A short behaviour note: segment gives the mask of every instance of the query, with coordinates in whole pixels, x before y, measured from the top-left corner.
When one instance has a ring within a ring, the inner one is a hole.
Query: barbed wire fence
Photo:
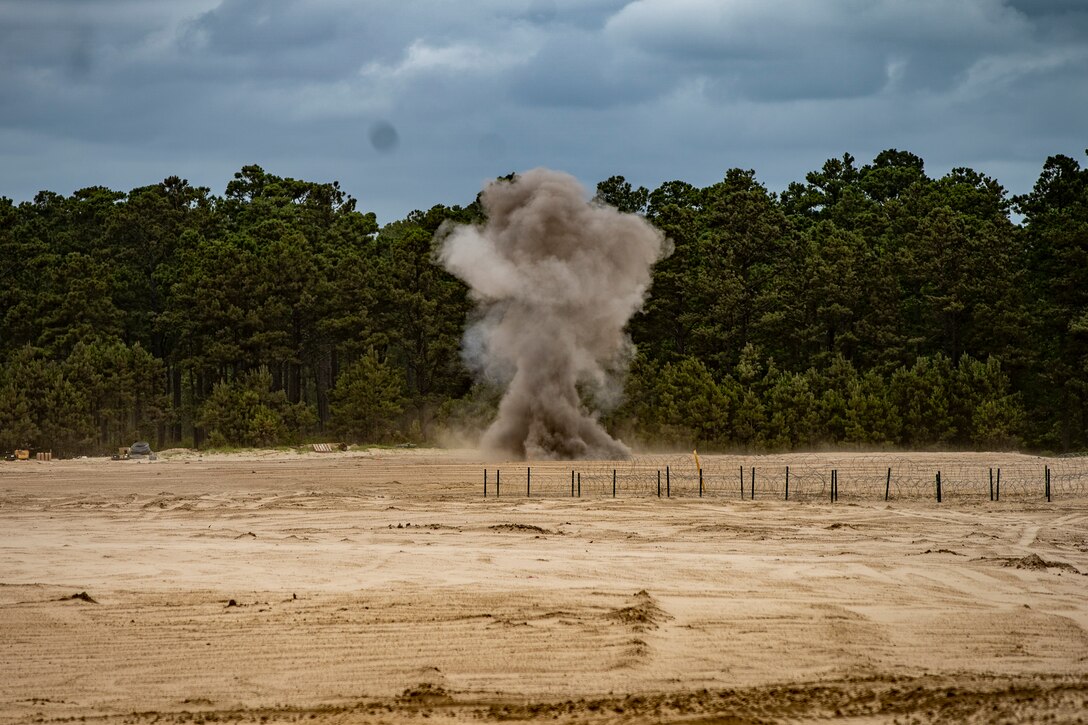
[[[890,455],[857,456],[793,455],[787,457],[709,456],[698,460],[691,454],[639,456],[627,461],[598,461],[509,463],[484,470],[484,496],[574,497],[603,498],[640,497],[812,501],[940,500],[955,501],[1047,500],[1088,496],[1088,458],[1029,458],[1020,460],[932,459]]]

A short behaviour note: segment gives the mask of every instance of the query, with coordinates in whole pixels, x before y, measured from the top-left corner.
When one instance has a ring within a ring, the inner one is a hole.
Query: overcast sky
[[[94,184],[125,191],[177,174],[220,195],[236,170],[254,162],[274,174],[316,181],[336,181],[385,224],[416,208],[471,202],[485,179],[541,165],[572,172],[588,186],[616,173],[650,188],[676,178],[701,186],[719,181],[730,167],[751,168],[773,192],[847,151],[864,164],[885,147],[909,150],[924,158],[930,176],[964,165],[994,176],[1014,194],[1030,190],[1047,155],[1064,153],[1088,164],[1088,0],[389,0],[0,0],[0,196],[26,201],[42,188],[65,194]]]

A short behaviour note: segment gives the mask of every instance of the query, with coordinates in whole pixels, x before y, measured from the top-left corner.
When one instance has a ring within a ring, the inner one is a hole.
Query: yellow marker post
[[[703,478],[702,474],[701,463],[698,455],[697,450],[693,449],[693,455],[696,466],[697,467],[699,483],[699,497],[702,497],[703,491]]]

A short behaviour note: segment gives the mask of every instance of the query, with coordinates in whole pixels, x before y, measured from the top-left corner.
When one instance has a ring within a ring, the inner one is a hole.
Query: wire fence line
[[[968,457],[946,456],[870,455],[711,456],[701,457],[674,454],[639,456],[626,461],[519,462],[499,465],[483,471],[485,496],[590,497],[658,497],[815,501],[840,501],[913,500],[985,501],[990,500],[1046,500],[1088,497],[1088,458],[996,457],[989,461],[975,453]]]

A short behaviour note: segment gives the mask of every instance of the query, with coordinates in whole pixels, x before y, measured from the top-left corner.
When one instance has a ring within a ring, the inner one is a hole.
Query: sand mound
[[[451,694],[441,685],[429,682],[422,682],[414,686],[406,688],[397,699],[400,704],[429,705],[452,702]]]
[[[610,611],[605,615],[608,620],[631,626],[633,630],[639,632],[658,629],[661,624],[672,618],[647,591],[641,590],[632,597],[632,603],[628,606]]]
[[[559,533],[533,525],[514,523],[506,523],[489,526],[490,530],[498,532],[523,533],[543,534],[547,535]]]
[[[1032,554],[1018,559],[1010,559],[1005,562],[1004,566],[1038,571],[1047,571],[1050,569],[1056,569],[1079,575],[1081,572],[1075,567],[1070,564],[1063,562],[1047,561],[1037,554]]]

